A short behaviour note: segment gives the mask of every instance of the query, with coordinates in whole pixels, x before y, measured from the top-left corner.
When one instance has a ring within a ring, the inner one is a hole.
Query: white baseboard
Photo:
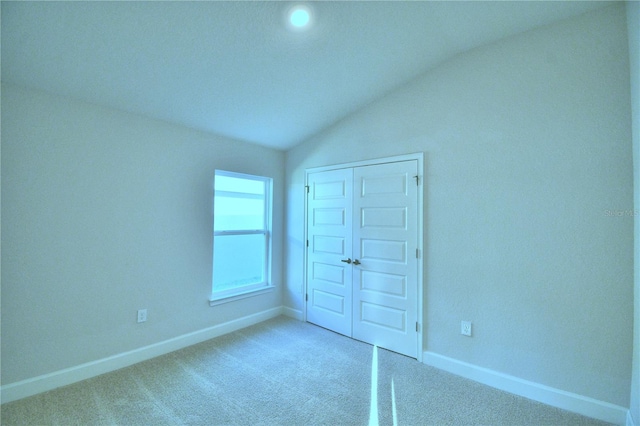
[[[0,387],[0,397],[1,403],[10,402],[60,387],[64,386],[119,369],[205,341],[267,320],[283,314],[283,307],[277,307],[231,321],[160,342],[130,351],[40,376],[13,383]]]
[[[300,310],[294,309],[289,307],[283,306],[283,315],[290,317],[299,321],[303,321],[304,317],[303,316],[303,312]]]
[[[528,398],[545,404],[618,425],[624,425],[627,418],[627,408],[573,393],[568,392],[474,365],[434,353],[426,351],[423,355],[423,363],[507,392]]]

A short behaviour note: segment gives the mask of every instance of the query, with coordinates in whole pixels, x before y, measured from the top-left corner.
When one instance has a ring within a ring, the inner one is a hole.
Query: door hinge
[[[309,185],[305,185],[306,192],[308,195],[310,188],[310,186]]]
[[[419,186],[419,175],[415,175],[414,177],[416,180],[416,185]]]
[[[305,301],[308,301],[308,294],[305,294]]]
[[[419,248],[416,248],[416,258],[419,259]]]
[[[419,332],[419,325],[417,321],[416,324],[416,332]]]

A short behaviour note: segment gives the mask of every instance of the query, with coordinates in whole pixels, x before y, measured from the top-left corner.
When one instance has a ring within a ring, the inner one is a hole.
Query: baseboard
[[[1,403],[6,403],[64,386],[116,370],[208,340],[267,320],[283,314],[283,307],[277,307],[204,329],[123,353],[58,371],[6,385],[0,387],[0,397]]]
[[[423,355],[423,363],[507,392],[528,398],[545,404],[618,425],[624,425],[630,417],[626,408],[602,401],[543,385],[498,372],[427,351]]]
[[[283,306],[283,310],[282,314],[288,317],[295,319],[299,321],[303,321],[304,317],[303,316],[303,312],[300,310],[294,309],[289,307]]]

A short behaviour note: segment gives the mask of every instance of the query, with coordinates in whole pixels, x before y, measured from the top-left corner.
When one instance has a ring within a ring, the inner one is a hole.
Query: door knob
[[[357,259],[356,258],[353,262],[354,265],[358,265],[362,263]]]
[[[352,262],[350,258],[346,259],[346,260],[344,259],[340,261],[348,264],[351,264]]]

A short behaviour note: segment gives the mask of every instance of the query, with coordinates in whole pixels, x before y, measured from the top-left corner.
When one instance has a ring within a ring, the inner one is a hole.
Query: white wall
[[[276,292],[210,308],[209,303],[212,269],[212,185],[215,168],[268,176],[274,178],[274,284],[282,284],[284,153],[120,112],[3,84],[2,99],[2,385],[9,384],[148,345],[281,305],[281,285]],[[148,308],[148,322],[136,324],[136,309]]]
[[[424,151],[425,155],[425,350],[558,389],[628,408],[632,355],[633,281],[633,216],[622,213],[633,209],[633,174],[631,152],[629,69],[624,3],[461,54],[287,153],[287,289],[284,303],[294,309],[303,310],[304,168]],[[462,319],[474,322],[474,338],[459,336],[459,324]]]
[[[627,19],[630,59],[632,120],[633,138],[634,180],[634,198],[635,214],[634,218],[635,226],[634,267],[635,275],[634,280],[635,284],[634,295],[634,330],[632,382],[631,387],[630,411],[635,425],[640,425],[640,1],[627,2]]]

